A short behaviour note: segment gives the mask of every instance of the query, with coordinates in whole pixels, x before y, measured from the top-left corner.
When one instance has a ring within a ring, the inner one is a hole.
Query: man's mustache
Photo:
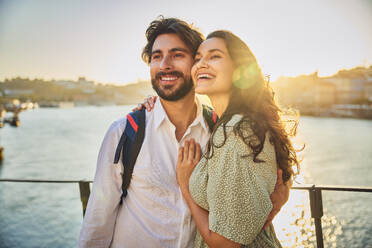
[[[182,72],[178,71],[172,71],[168,72],[158,72],[155,77],[156,80],[158,80],[161,78],[159,77],[166,76],[176,76],[182,78],[184,78],[184,74]]]

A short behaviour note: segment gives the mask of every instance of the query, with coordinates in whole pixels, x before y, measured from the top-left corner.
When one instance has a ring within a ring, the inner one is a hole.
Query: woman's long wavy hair
[[[232,92],[227,109],[218,121],[208,145],[206,155],[210,159],[213,155],[213,147],[221,147],[226,142],[226,123],[231,119],[234,114],[240,114],[244,116],[233,128],[235,134],[239,135],[242,139],[253,151],[253,160],[256,162],[264,162],[257,157],[262,150],[265,142],[266,132],[270,133],[270,143],[274,145],[275,149],[277,165],[283,170],[283,181],[287,182],[294,173],[293,166],[297,166],[297,171],[299,171],[299,161],[297,160],[296,151],[293,147],[291,142],[288,136],[295,135],[297,126],[297,120],[290,132],[287,132],[284,123],[280,117],[280,110],[274,100],[274,95],[268,83],[264,78],[255,57],[248,47],[239,37],[228,31],[222,30],[218,30],[208,35],[206,39],[213,38],[218,38],[223,39],[234,64],[235,68],[233,75],[233,81]],[[216,128],[222,124],[225,136],[225,141],[221,144],[217,145],[213,142],[213,138]],[[248,123],[254,134],[245,137],[241,127],[243,123]]]

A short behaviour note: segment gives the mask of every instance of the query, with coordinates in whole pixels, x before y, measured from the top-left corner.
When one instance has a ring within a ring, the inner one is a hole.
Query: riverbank
[[[300,108],[299,112],[301,116],[325,117],[348,118],[361,119],[372,120],[372,106],[370,105],[345,104],[335,104],[328,108],[311,107],[305,108]]]
[[[6,150],[6,156],[0,168],[0,178],[11,178],[57,180],[93,180],[98,150],[107,129],[111,123],[126,114],[133,106],[115,106],[97,107],[90,106],[82,108],[42,108],[21,113],[22,127],[17,129],[6,125],[1,131],[1,144]],[[82,210],[78,184],[51,184],[9,183],[2,182],[0,188],[0,246],[23,248],[56,247],[66,248],[75,247],[82,221]],[[294,141],[299,144],[306,144],[305,150],[300,154],[304,159],[301,165],[301,173],[304,183],[357,186],[372,186],[372,175],[369,170],[372,159],[372,122],[364,120],[331,118],[319,118],[300,116],[298,134]],[[372,194],[366,193],[334,192],[323,193],[324,215],[322,219],[325,247],[368,247],[372,242],[370,220],[365,216],[372,216]],[[311,222],[308,193],[292,191],[290,200],[275,221],[278,237],[283,241],[284,247],[312,247],[315,239],[313,226]]]

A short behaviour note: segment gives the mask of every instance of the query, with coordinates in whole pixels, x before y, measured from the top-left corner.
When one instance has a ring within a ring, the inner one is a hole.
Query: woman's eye
[[[195,58],[194,61],[196,63],[200,61],[200,58]]]
[[[175,57],[183,57],[183,54],[181,53],[177,53],[179,54],[175,54]]]
[[[220,58],[222,57],[219,55],[213,55],[212,54],[211,59],[215,59]]]

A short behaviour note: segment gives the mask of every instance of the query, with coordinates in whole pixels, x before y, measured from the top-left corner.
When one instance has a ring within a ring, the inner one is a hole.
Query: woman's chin
[[[212,87],[205,85],[196,85],[195,89],[195,93],[203,95],[207,95],[211,93],[213,91]]]

